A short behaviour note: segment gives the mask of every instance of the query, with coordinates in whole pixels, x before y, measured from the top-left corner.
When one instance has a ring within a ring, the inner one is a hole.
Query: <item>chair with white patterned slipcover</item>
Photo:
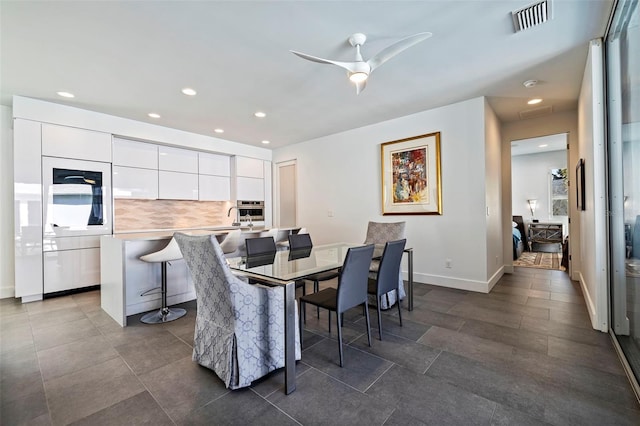
[[[406,222],[377,222],[369,221],[366,237],[364,244],[374,244],[377,246],[384,246],[387,242],[392,241],[400,240],[405,238],[405,226]],[[397,298],[395,290],[388,293],[387,297],[381,299],[381,309],[388,309],[396,303]],[[369,278],[376,279],[380,261],[378,259],[374,259],[371,263]],[[401,300],[405,298],[406,294],[402,277],[402,273],[400,270],[399,275],[399,295]],[[372,297],[370,301],[372,305],[376,297]]]
[[[221,249],[215,238],[210,236],[193,236],[177,233],[175,237],[179,245],[195,286],[197,301],[197,311],[192,359],[201,365],[215,371],[228,389],[236,389],[248,386],[255,380],[285,365],[284,293],[282,288],[248,284],[234,275],[228,265]],[[295,357],[298,361],[301,356],[296,304],[296,316]]]

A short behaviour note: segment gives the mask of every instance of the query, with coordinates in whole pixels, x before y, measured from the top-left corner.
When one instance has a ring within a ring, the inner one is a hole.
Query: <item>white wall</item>
[[[486,260],[487,276],[489,283],[489,288],[492,288],[503,274],[504,268],[503,259],[504,253],[501,230],[502,226],[502,184],[500,123],[495,113],[485,99],[485,169],[486,217],[487,222],[486,231],[487,256]]]
[[[579,252],[582,263],[578,273],[593,327],[602,331],[608,331],[607,272],[607,222],[606,181],[604,135],[604,104],[603,49],[601,40],[594,40],[590,44],[578,105],[578,126],[580,135],[578,149],[579,157],[585,159],[585,191],[586,211],[577,211],[580,218],[581,243],[579,247]]]
[[[499,215],[500,200],[497,195],[486,196],[485,183],[485,98],[476,98],[470,100],[278,149],[273,152],[273,163],[296,159],[298,168],[298,225],[307,227],[317,244],[337,241],[364,242],[368,221],[406,221],[408,247],[414,247],[415,281],[485,292],[489,289],[487,265],[487,226],[486,205],[490,202],[490,213]],[[441,132],[441,151],[443,215],[381,216],[381,173],[380,144],[386,142],[433,132]],[[445,259],[452,259],[452,269],[445,268]],[[491,123],[491,135],[497,134],[496,123]],[[492,238],[503,239],[499,231]],[[492,245],[492,253],[498,250]]]
[[[569,174],[570,182],[574,175],[575,165],[578,159],[578,143],[579,137],[577,123],[577,111],[566,111],[541,117],[511,122],[503,124],[501,129],[502,145],[502,170],[503,198],[502,203],[504,247],[511,247],[512,241],[511,223],[512,209],[512,192],[511,141],[525,139],[562,133],[567,133],[569,148]],[[580,245],[580,232],[579,223],[580,219],[577,214],[575,199],[570,189],[569,200],[571,223],[569,227],[570,242],[569,246],[572,259],[570,263],[570,272],[572,279],[576,280],[579,278],[572,272],[580,267],[580,259],[577,249]],[[512,259],[512,252],[504,251],[505,272],[513,272]],[[524,217],[531,217],[529,213]]]
[[[567,151],[552,151],[546,152],[520,155],[512,157],[512,209],[513,215],[521,215],[526,223],[532,222],[531,212],[527,203],[528,199],[537,199],[538,203],[535,212],[534,218],[545,223],[563,223],[564,234],[568,234],[568,217],[551,216],[550,197],[550,170],[558,168],[568,168],[568,177],[572,180],[575,170],[567,166]]]
[[[0,298],[14,297],[14,272],[13,215],[14,211],[13,204],[13,152],[12,109],[6,106],[0,106]]]

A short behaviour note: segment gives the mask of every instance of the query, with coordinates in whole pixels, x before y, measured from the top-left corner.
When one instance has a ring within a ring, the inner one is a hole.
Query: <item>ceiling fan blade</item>
[[[291,50],[290,52],[304,59],[315,62],[325,64],[331,64],[336,65],[347,70],[351,72],[355,72],[356,70],[355,65],[356,67],[357,62],[343,62],[326,59],[321,58],[299,52]]]
[[[370,66],[372,71],[396,55],[418,43],[432,36],[432,33],[428,32],[423,32],[405,38],[389,46],[378,53],[367,61]]]

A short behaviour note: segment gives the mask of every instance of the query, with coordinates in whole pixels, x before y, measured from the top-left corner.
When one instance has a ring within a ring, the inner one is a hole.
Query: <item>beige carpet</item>
[[[514,266],[528,267],[533,268],[565,270],[561,265],[562,257],[562,253],[529,252],[525,251],[518,259],[513,262]]]

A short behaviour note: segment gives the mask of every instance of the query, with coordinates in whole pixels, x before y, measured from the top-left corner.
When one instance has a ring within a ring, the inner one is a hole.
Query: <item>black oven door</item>
[[[241,221],[245,221],[249,219],[245,217],[248,215],[250,216],[252,220],[256,221],[257,220],[264,220],[264,209],[255,207],[240,207],[239,210]]]

